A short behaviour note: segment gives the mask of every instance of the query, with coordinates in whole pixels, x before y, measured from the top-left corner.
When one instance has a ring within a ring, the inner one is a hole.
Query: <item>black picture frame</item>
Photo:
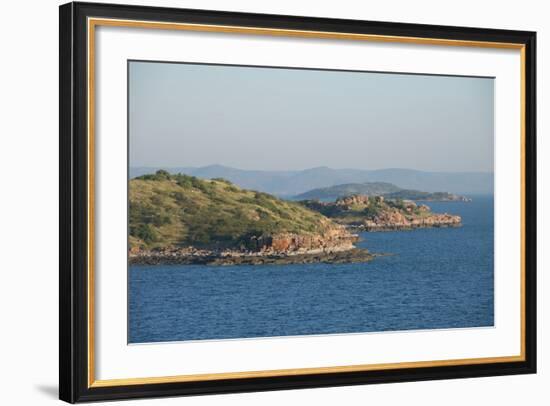
[[[68,402],[76,402],[153,397],[244,392],[442,379],[536,373],[536,85],[536,32],[363,21],[166,8],[73,2],[60,6],[60,33],[59,37],[60,63],[60,98],[59,113],[60,135],[60,202],[59,335],[59,398]],[[88,344],[89,336],[87,307],[89,288],[86,273],[88,262],[88,223],[87,128],[88,122],[87,95],[87,21],[89,17],[253,27],[293,30],[332,32],[467,41],[522,44],[525,53],[524,110],[525,183],[523,200],[524,204],[525,251],[524,310],[525,358],[520,361],[463,365],[435,366],[352,372],[325,373],[188,382],[155,383],[96,387],[90,386],[88,377],[89,361]]]

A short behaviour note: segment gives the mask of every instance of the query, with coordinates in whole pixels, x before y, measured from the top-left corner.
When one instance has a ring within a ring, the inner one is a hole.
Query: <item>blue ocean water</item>
[[[493,197],[475,195],[473,202],[430,202],[433,211],[460,214],[463,219],[463,227],[393,232],[363,233],[360,245],[376,253],[392,253],[368,263],[328,265],[322,264],[219,266],[186,265],[158,266],[131,266],[129,270],[129,343],[281,336],[402,330],[492,326],[494,319],[493,224]]]

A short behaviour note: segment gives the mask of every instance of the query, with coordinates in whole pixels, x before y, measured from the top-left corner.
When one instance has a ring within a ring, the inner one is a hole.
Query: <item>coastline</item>
[[[334,264],[367,262],[382,254],[372,254],[367,249],[353,248],[347,249],[319,250],[284,252],[219,251],[184,249],[177,249],[157,251],[142,251],[138,253],[129,253],[129,265],[218,265],[222,266],[237,265],[285,264],[329,263]]]
[[[321,245],[318,240],[314,245],[309,238],[305,249],[301,236],[285,234],[274,237],[270,237],[265,241],[261,237],[253,240],[256,249],[249,250],[213,249],[200,249],[192,247],[185,247],[181,248],[171,247],[146,250],[142,249],[130,250],[128,258],[129,265],[217,265],[221,266],[277,264],[283,265],[292,264],[327,263],[335,264],[368,262],[379,256],[392,254],[371,253],[368,249],[356,247],[353,243],[358,240],[357,234],[347,234],[356,231],[367,232],[408,231],[425,228],[454,228],[462,226],[461,217],[447,214],[439,214],[420,219],[408,219],[401,216],[397,218],[369,220],[359,223],[340,224],[343,228],[337,234],[340,239],[330,240],[331,245]],[[341,234],[347,237],[342,239]]]

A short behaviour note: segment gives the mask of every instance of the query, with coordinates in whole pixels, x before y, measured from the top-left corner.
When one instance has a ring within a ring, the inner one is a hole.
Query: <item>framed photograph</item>
[[[536,271],[535,32],[84,3],[68,3],[60,7],[60,399],[69,402],[300,388],[532,373],[536,372]]]

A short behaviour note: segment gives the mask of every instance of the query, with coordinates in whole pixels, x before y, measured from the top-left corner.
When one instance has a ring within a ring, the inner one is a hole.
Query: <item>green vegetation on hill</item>
[[[153,174],[149,174],[130,180],[129,189],[129,239],[131,248],[137,247],[149,249],[157,247],[182,246],[189,246],[213,248],[230,248],[243,246],[251,236],[272,235],[280,233],[320,234],[336,225],[321,214],[311,210],[298,203],[281,200],[269,194],[241,189],[225,179],[219,178],[204,180],[181,174],[172,175],[162,169]]]
[[[467,201],[471,199],[446,192],[426,192],[415,190],[403,189],[393,184],[384,182],[366,182],[364,183],[353,183],[337,185],[323,188],[314,189],[295,197],[296,200],[322,200],[326,201],[333,200],[343,197],[355,195],[382,196],[388,199],[419,200],[432,201]]]
[[[341,184],[328,187],[314,189],[296,196],[295,199],[300,200],[312,200],[316,199],[323,200],[336,200],[337,198],[355,195],[367,195],[376,196],[390,193],[399,192],[401,189],[397,186],[393,184],[384,182],[367,182],[363,183],[355,183]]]

